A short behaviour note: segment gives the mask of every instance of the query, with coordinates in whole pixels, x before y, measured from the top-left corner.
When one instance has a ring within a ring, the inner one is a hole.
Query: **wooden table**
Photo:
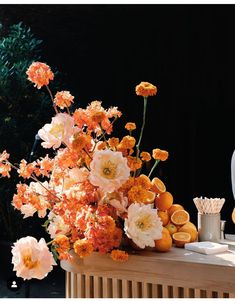
[[[235,251],[230,250],[221,254],[211,255],[206,255],[193,252],[178,248],[172,248],[170,252],[164,253],[151,252],[141,251],[129,256],[129,260],[124,263],[115,262],[107,255],[101,255],[94,253],[83,261],[74,255],[72,262],[62,261],[61,265],[66,271],[66,298],[85,298],[174,298],[231,298],[235,298]]]

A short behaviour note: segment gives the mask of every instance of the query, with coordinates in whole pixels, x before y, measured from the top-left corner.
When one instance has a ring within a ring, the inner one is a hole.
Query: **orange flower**
[[[83,258],[90,255],[93,251],[94,249],[92,245],[92,244],[85,239],[80,239],[76,241],[73,246],[75,252],[79,257]]]
[[[156,95],[157,91],[157,87],[151,84],[152,83],[145,82],[141,82],[140,84],[136,86],[136,93],[138,96],[149,97],[147,96],[152,96]]]
[[[35,84],[35,85],[39,90],[42,86],[50,84],[49,83],[49,81],[54,79],[54,75],[50,68],[47,64],[39,62],[33,62],[28,69],[26,73],[28,75],[28,79]]]
[[[133,171],[138,170],[140,167],[141,169],[142,163],[142,162],[138,157],[137,161],[136,158],[131,156],[129,156],[127,157],[128,165],[128,166],[132,172]]]
[[[101,111],[100,112],[96,112],[91,116],[91,120],[95,122],[100,124],[105,118],[106,117],[105,112]]]
[[[108,143],[111,148],[116,148],[118,146],[119,142],[119,138],[111,137],[113,138],[108,139]]]
[[[9,172],[11,171],[11,167],[8,161],[8,159],[10,155],[4,150],[0,156],[0,175],[3,177],[8,177],[9,179],[10,175]]]
[[[129,256],[127,252],[120,250],[112,250],[111,254],[111,258],[115,261],[123,262],[127,261]]]
[[[70,249],[70,245],[69,238],[66,236],[62,234],[58,234],[53,241],[53,243],[52,243],[55,247],[59,255],[59,259],[65,259],[65,260],[69,258],[69,256],[68,252]]]
[[[118,148],[125,149],[131,149],[135,146],[136,140],[134,137],[128,135],[124,137],[123,138],[118,146]]]
[[[18,172],[21,177],[29,179],[33,172],[34,172],[35,168],[35,162],[27,164],[27,161],[23,159],[22,159],[20,164]]]
[[[161,150],[157,148],[158,149],[153,149],[152,154],[153,158],[156,160],[164,161],[167,160],[168,156],[169,155],[167,151],[163,150]]]
[[[102,142],[100,141],[97,145],[97,149],[99,150],[103,150],[107,148],[107,146],[105,142],[103,140]]]
[[[74,134],[72,142],[72,148],[78,152],[79,152],[84,148],[87,146],[90,146],[91,140],[91,136],[84,134],[83,134],[78,133]]]
[[[74,97],[74,96],[71,95],[69,91],[60,91],[62,92],[57,92],[54,99],[55,104],[62,109],[66,108],[64,107],[69,107],[73,101]]]
[[[131,122],[127,122],[129,123],[126,123],[125,128],[126,129],[129,131],[132,131],[136,129],[136,124]]]
[[[102,216],[98,218],[98,222],[101,227],[104,228],[107,233],[113,233],[115,229],[115,223],[114,219],[110,216]]]
[[[142,161],[146,161],[147,162],[151,160],[151,155],[147,152],[143,152],[145,151],[141,152],[140,156],[142,160]]]
[[[137,186],[133,186],[128,192],[128,197],[129,201],[133,203],[135,202],[144,203],[144,202],[147,197],[147,190],[140,185],[135,185]]]

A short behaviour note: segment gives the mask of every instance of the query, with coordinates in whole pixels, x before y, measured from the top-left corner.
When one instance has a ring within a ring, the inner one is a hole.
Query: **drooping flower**
[[[127,164],[127,159],[123,157],[121,152],[114,152],[110,150],[101,150],[94,153],[93,159],[90,164],[90,170],[91,168],[89,179],[92,184],[99,187],[102,190],[106,192],[112,192],[117,189],[127,180],[130,175],[130,170]]]
[[[17,277],[21,277],[25,280],[28,280],[34,278],[38,279],[42,279],[47,276],[48,273],[53,269],[53,265],[56,265],[52,254],[49,250],[44,239],[42,238],[38,241],[32,237],[28,236],[20,239],[14,243],[12,250],[13,257],[12,258],[12,262],[14,266],[14,271],[16,271]]]
[[[111,257],[114,261],[123,262],[127,261],[129,256],[127,252],[120,250],[112,250],[110,255]]]
[[[148,82],[141,82],[140,84],[136,86],[136,93],[138,96],[149,97],[147,96],[152,96],[156,95],[157,91],[157,87]]]
[[[39,62],[33,62],[28,69],[26,73],[28,75],[28,79],[35,84],[35,88],[36,86],[39,90],[42,86],[50,84],[49,83],[49,81],[54,79],[54,75],[50,68],[47,64]]]
[[[157,210],[151,208],[151,205],[143,205],[136,203],[129,205],[128,212],[128,218],[125,219],[124,230],[127,236],[132,239],[135,244],[141,248],[144,248],[148,246],[153,247],[155,245],[154,241],[162,237],[162,223],[160,219],[157,214]]]
[[[159,149],[160,148],[155,148],[157,149],[153,149],[152,154],[153,158],[156,160],[164,161],[167,160],[168,156],[169,155],[167,151]]]
[[[75,242],[73,246],[75,253],[81,258],[87,257],[88,256],[92,253],[94,249],[91,243],[85,239],[80,239]]]
[[[72,117],[66,113],[59,113],[54,117],[52,118],[52,122],[49,124],[45,124],[38,132],[38,134],[42,140],[44,140],[45,141],[41,143],[44,148],[49,148],[53,147],[53,149],[60,147],[61,143],[64,143],[69,146],[70,140],[75,131],[74,125],[74,121]]]
[[[70,106],[73,102],[74,96],[71,95],[69,91],[59,91],[61,92],[57,92],[54,99],[54,103],[59,107],[62,109],[70,107]]]

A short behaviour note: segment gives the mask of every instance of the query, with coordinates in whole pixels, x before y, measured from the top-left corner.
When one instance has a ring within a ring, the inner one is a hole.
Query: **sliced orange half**
[[[235,225],[235,209],[234,207],[232,214],[232,220]]]
[[[166,187],[165,185],[159,178],[155,177],[156,178],[153,178],[151,182],[152,184],[152,189],[155,193],[160,194],[165,192],[166,191]]]
[[[188,221],[189,223],[190,218],[189,213],[185,210],[178,210],[176,211],[172,214],[170,218],[172,223],[176,225],[183,225],[187,223]]]
[[[185,243],[189,243],[191,240],[191,235],[189,233],[185,232],[177,232],[173,234],[172,237],[176,247],[184,247]]]

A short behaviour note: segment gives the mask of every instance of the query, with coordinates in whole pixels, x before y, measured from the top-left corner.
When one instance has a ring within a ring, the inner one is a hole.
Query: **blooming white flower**
[[[46,277],[49,272],[53,269],[53,265],[56,265],[52,254],[49,250],[44,239],[42,237],[38,242],[34,237],[28,236],[20,239],[14,243],[12,250],[13,257],[12,258],[12,262],[14,266],[14,271],[16,271],[17,277],[21,277],[25,280],[28,280],[34,278],[38,279],[42,279]]]
[[[95,186],[97,186],[105,192],[112,192],[117,189],[125,182],[126,182],[130,175],[130,169],[127,164],[127,159],[123,157],[122,152],[114,152],[108,149],[106,150],[95,151],[93,158],[90,165],[90,169],[91,169],[89,177],[90,182]]]
[[[162,223],[160,219],[157,214],[157,209],[152,209],[150,205],[142,205],[138,203],[134,203],[129,206],[128,211],[128,218],[125,219],[124,230],[127,236],[132,239],[135,244],[141,248],[145,248],[146,246],[153,247],[155,246],[154,240],[161,239],[162,235]]]
[[[47,229],[48,233],[49,233],[51,238],[53,239],[55,238],[57,234],[64,234],[64,235],[68,233],[70,229],[69,225],[66,225],[62,217],[58,215],[55,214],[51,211],[48,216],[48,221],[49,219],[50,223]]]
[[[70,142],[70,137],[74,134],[75,130],[74,124],[74,120],[69,114],[65,113],[59,113],[54,117],[52,118],[52,122],[49,124],[45,124],[38,132],[38,134],[42,140],[44,140],[45,141],[41,143],[44,148],[49,148],[53,147],[53,149],[59,148],[62,142],[64,142],[67,146]]]

